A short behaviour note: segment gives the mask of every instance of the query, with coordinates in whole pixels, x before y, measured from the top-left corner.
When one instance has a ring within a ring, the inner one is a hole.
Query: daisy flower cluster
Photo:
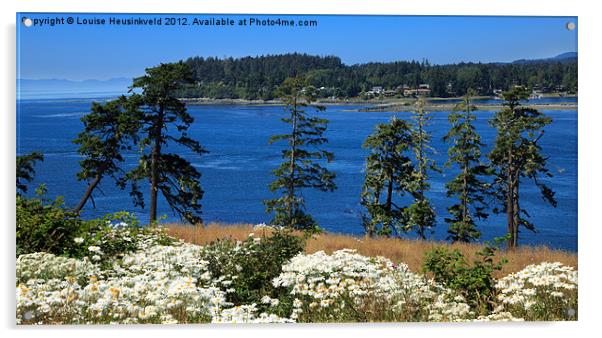
[[[50,280],[52,279],[63,280],[68,277],[72,278],[80,282],[84,281],[92,275],[97,275],[101,272],[97,265],[93,264],[87,257],[82,260],[64,257],[56,256],[52,254],[41,252],[18,256],[16,263],[16,274],[17,284],[24,283],[30,280]]]
[[[328,255],[321,251],[310,255],[300,254],[283,267],[281,275],[274,279],[273,284],[278,287],[289,287],[291,295],[295,296],[291,318],[306,321],[374,321],[378,320],[395,321],[452,321],[474,316],[461,296],[454,296],[453,292],[440,286],[423,276],[411,272],[405,264],[396,265],[388,259],[381,257],[372,258],[361,255],[352,250],[344,249]]]
[[[266,224],[267,223],[259,223],[255,225],[254,224],[253,229],[258,230],[265,230],[263,229],[272,230],[283,230],[284,228],[283,226]]]
[[[264,312],[260,312],[257,307],[257,304],[254,303],[249,305],[241,305],[221,310],[221,311],[213,316],[212,323],[285,323],[291,323],[295,322],[294,320],[280,317],[274,314],[269,314]]]
[[[578,279],[577,271],[571,267],[556,263],[545,262],[535,265],[530,265],[520,271],[501,278],[495,286],[499,291],[500,310],[504,309],[520,315],[527,320],[533,319],[554,320],[575,320],[577,315],[577,295]]]
[[[36,254],[21,256],[18,261],[17,271],[22,271],[20,281],[17,286],[17,322],[23,324],[40,324],[45,323],[64,324],[119,323],[176,323],[209,322],[213,314],[218,313],[220,308],[229,305],[225,300],[224,293],[212,284],[211,275],[205,270],[206,262],[200,259],[200,247],[187,244],[180,244],[171,246],[153,246],[125,256],[122,260],[114,262],[112,269],[101,271],[92,275],[80,271],[83,266],[90,263],[86,258],[80,262],[73,259],[66,259],[49,254],[42,255]],[[63,271],[44,274],[25,266],[35,258],[43,260],[38,266],[51,265],[55,262],[62,263]],[[87,281],[81,281],[84,275],[88,276]],[[35,277],[26,279],[25,275]]]

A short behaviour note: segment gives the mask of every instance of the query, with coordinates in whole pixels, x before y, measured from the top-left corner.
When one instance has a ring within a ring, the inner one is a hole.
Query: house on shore
[[[430,86],[429,84],[421,84],[416,88],[408,88],[404,89],[403,94],[403,95],[407,97],[416,96],[430,96],[431,91]]]

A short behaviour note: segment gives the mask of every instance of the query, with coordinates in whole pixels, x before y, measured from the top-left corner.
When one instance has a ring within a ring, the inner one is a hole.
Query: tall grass
[[[420,273],[426,253],[436,247],[444,246],[454,249],[458,249],[469,261],[476,257],[476,253],[482,249],[482,245],[461,243],[450,244],[446,242],[413,240],[394,238],[379,238],[357,237],[343,234],[326,233],[310,237],[305,246],[305,253],[312,253],[322,250],[329,254],[342,248],[355,249],[360,254],[368,256],[382,256],[397,262],[404,262],[413,270]],[[194,244],[204,245],[221,238],[230,238],[238,240],[245,240],[251,232],[258,237],[269,235],[269,230],[265,229],[255,230],[251,224],[226,224],[212,223],[205,227],[198,227],[175,224],[168,224],[168,234]],[[556,250],[543,246],[522,246],[512,251],[502,251],[499,256],[508,260],[501,270],[496,273],[496,278],[521,270],[531,264],[536,264],[542,262],[557,262],[578,268],[578,259],[575,253],[560,250]]]

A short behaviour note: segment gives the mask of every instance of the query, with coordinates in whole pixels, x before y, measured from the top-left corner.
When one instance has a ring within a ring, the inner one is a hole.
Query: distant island
[[[287,77],[298,75],[308,76],[312,85],[318,89],[319,98],[338,100],[359,98],[364,99],[404,98],[420,96],[444,98],[464,96],[469,88],[475,89],[479,96],[495,96],[515,85],[525,86],[532,90],[535,95],[544,95],[554,93],[569,95],[577,93],[577,53],[566,53],[550,58],[535,60],[519,60],[509,63],[463,63],[443,65],[432,65],[427,60],[419,61],[398,61],[385,63],[375,62],[351,65],[344,64],[338,56],[316,56],[305,54],[293,53],[291,54],[235,58],[192,57],[184,61],[192,69],[195,83],[182,91],[180,96],[186,98],[261,100],[271,100],[277,97],[276,88]]]

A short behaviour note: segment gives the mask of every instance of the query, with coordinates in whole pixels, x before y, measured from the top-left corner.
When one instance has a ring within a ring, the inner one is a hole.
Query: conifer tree
[[[44,161],[44,155],[38,152],[33,152],[26,155],[16,156],[16,186],[17,196],[28,191],[27,183],[33,181],[35,173],[34,165],[35,167],[36,162]]]
[[[131,151],[137,139],[137,134],[141,125],[141,113],[138,108],[140,104],[140,95],[134,94],[130,97],[122,96],[117,99],[104,103],[93,102],[90,113],[81,118],[84,125],[84,129],[73,142],[79,145],[78,152],[85,157],[80,162],[81,169],[77,176],[79,180],[88,181],[88,186],[83,196],[74,211],[79,213],[90,198],[94,204],[92,196],[94,191],[105,176],[113,177],[118,183],[119,179],[118,174],[126,172],[119,166],[124,160],[123,152]]]
[[[470,242],[479,238],[480,234],[476,227],[475,219],[484,219],[488,217],[486,199],[491,185],[481,179],[490,173],[489,167],[481,162],[481,149],[484,145],[473,124],[476,117],[473,112],[478,108],[472,104],[471,98],[475,94],[474,90],[469,90],[463,101],[456,106],[454,110],[448,117],[451,127],[443,140],[453,145],[448,150],[449,159],[444,166],[449,167],[455,165],[459,170],[459,174],[446,184],[447,196],[457,198],[458,202],[447,209],[452,217],[444,220],[449,223],[448,238],[452,241]]]
[[[328,141],[324,134],[327,128],[328,120],[316,116],[312,116],[305,110],[311,106],[319,113],[325,110],[324,106],[311,105],[315,98],[316,88],[309,86],[308,79],[301,77],[292,77],[285,80],[279,88],[279,95],[286,106],[288,117],[281,120],[290,125],[290,133],[277,135],[270,138],[270,144],[275,142],[282,141],[286,142],[288,146],[282,152],[283,163],[273,172],[277,179],[269,185],[270,190],[281,193],[280,197],[264,201],[266,212],[275,214],[271,224],[297,229],[312,230],[319,229],[316,221],[305,210],[305,201],[301,193],[303,189],[310,188],[322,191],[332,191],[337,188],[334,182],[335,174],[323,166],[323,162],[331,162],[335,156],[330,152],[320,148]]]
[[[433,170],[439,171],[434,162],[430,157],[434,153],[434,149],[429,145],[431,136],[427,129],[430,124],[430,118],[429,113],[424,110],[424,99],[420,98],[416,104],[416,109],[412,117],[414,122],[412,136],[412,145],[416,163],[410,187],[414,200],[412,204],[405,209],[406,219],[405,230],[408,231],[415,229],[422,239],[426,239],[426,232],[432,229],[435,225],[435,212],[433,207],[425,194],[430,188],[428,171]]]
[[[363,147],[370,150],[370,154],[366,158],[365,170],[366,174],[361,195],[361,204],[367,209],[368,215],[362,215],[362,221],[366,234],[372,237],[380,235],[389,237],[399,229],[403,229],[405,225],[404,211],[405,207],[400,205],[395,200],[396,195],[402,196],[408,189],[409,183],[412,178],[413,168],[412,159],[406,154],[411,150],[412,140],[412,128],[410,124],[394,117],[387,123],[379,124],[374,132],[365,140]]]
[[[147,68],[144,76],[134,79],[132,90],[141,89],[140,100],[141,120],[142,126],[139,133],[141,158],[138,166],[129,172],[121,182],[122,188],[130,182],[132,196],[136,205],[144,207],[144,200],[139,185],[140,180],[147,179],[150,185],[150,223],[157,221],[157,207],[160,192],[170,208],[183,219],[193,224],[201,223],[201,200],[204,194],[199,181],[201,174],[189,161],[178,154],[165,152],[168,146],[177,146],[185,148],[197,156],[207,152],[199,142],[189,137],[188,130],[195,119],[187,112],[185,104],[178,99],[177,93],[193,82],[191,72],[188,66],[182,62],[165,64],[151,68]]]
[[[512,248],[518,247],[519,230],[521,226],[532,231],[536,231],[535,225],[528,221],[529,213],[520,205],[520,186],[524,179],[532,180],[540,190],[543,200],[555,207],[557,203],[554,195],[554,191],[543,182],[540,176],[552,177],[551,173],[546,166],[548,158],[542,154],[542,149],[539,143],[544,134],[544,127],[551,123],[552,119],[535,109],[523,106],[521,101],[528,99],[528,91],[521,87],[513,87],[510,91],[503,93],[504,103],[504,109],[496,113],[490,124],[497,129],[497,135],[494,147],[489,156],[496,171],[495,185],[500,207],[494,209],[494,212],[506,212],[508,234],[507,247]]]

